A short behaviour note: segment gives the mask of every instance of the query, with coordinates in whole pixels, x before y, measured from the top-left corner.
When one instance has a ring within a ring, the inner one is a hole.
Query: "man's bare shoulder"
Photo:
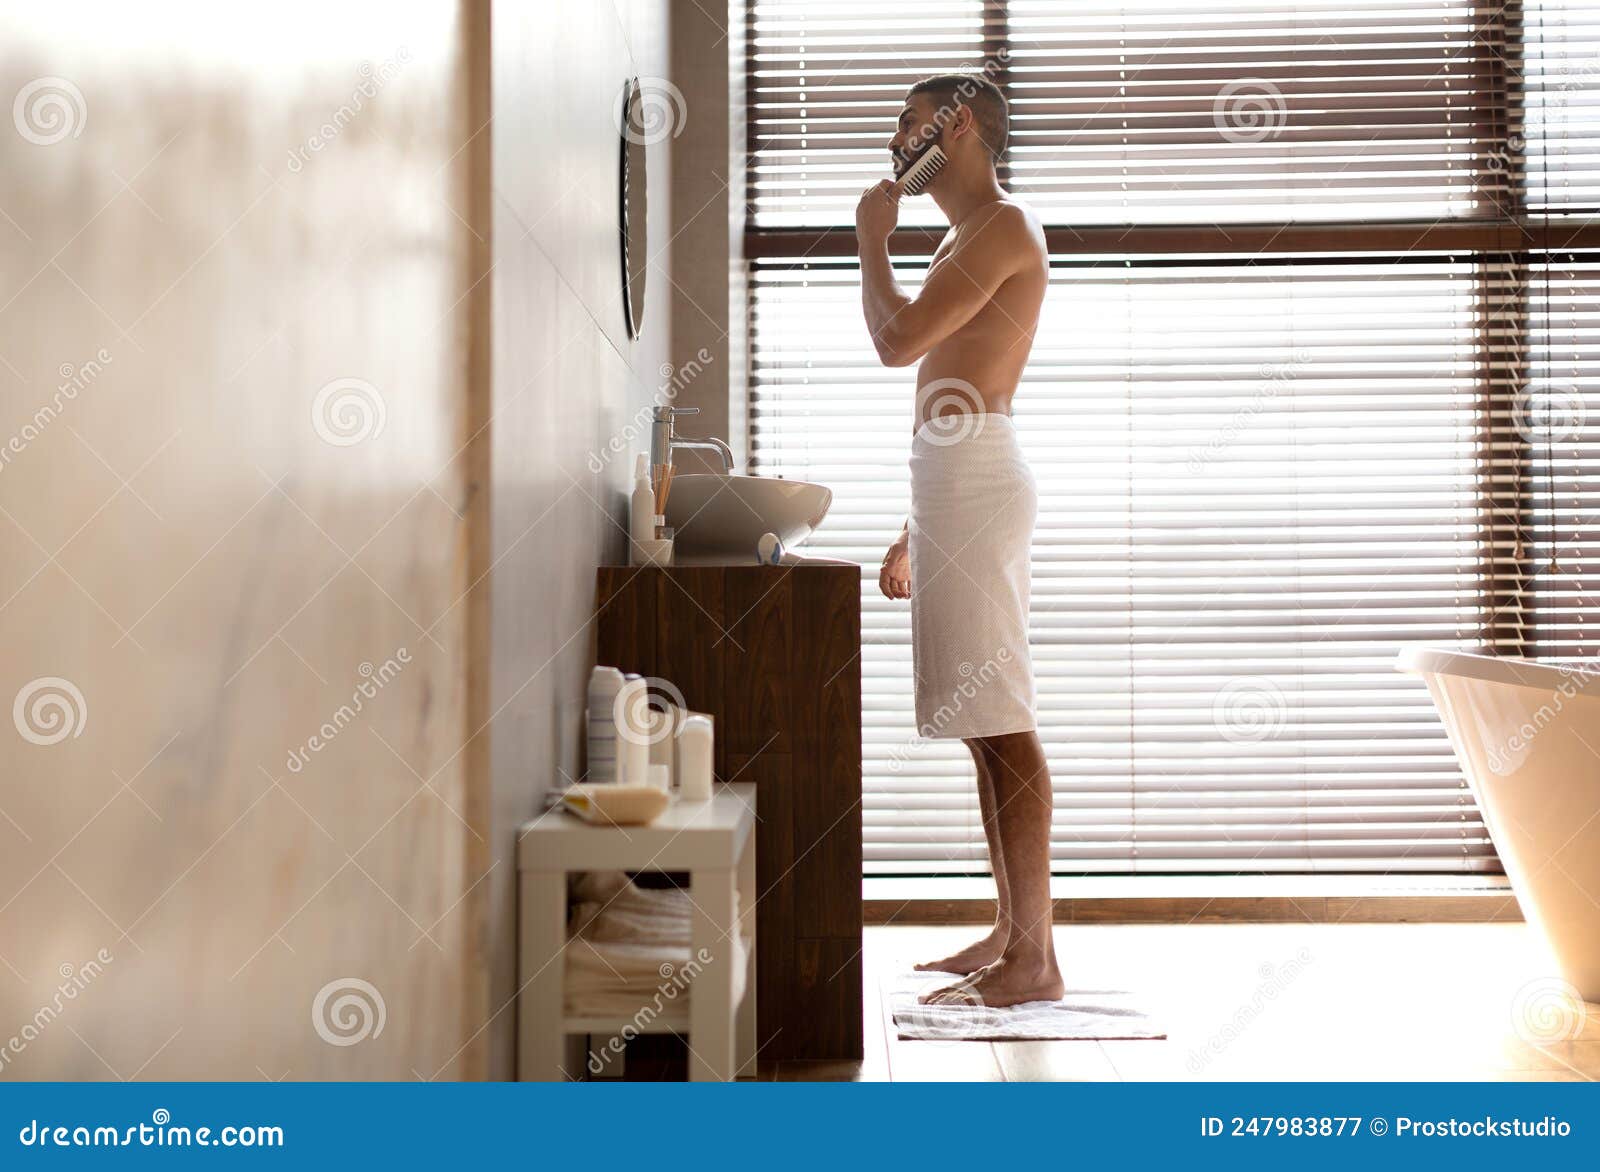
[[[964,236],[971,240],[981,235],[986,246],[993,247],[998,245],[1025,249],[1030,245],[1043,247],[1044,233],[1037,215],[1026,203],[1010,198],[998,200],[974,210],[962,227]]]
[[[1037,214],[1031,206],[1019,200],[1009,199],[1004,202],[1004,213],[1018,229],[1042,244],[1044,236],[1042,223]]]

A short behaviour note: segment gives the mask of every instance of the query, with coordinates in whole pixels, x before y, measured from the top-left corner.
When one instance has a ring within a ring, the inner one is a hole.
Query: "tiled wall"
[[[747,471],[745,297],[742,248],[745,208],[744,28],[742,6],[681,0],[671,6],[672,77],[686,114],[674,143],[672,249],[674,368],[670,388],[678,405],[699,407],[701,414],[683,420],[686,433],[726,438],[742,471]],[[703,457],[692,451],[685,456],[685,467]]]
[[[583,696],[594,655],[595,566],[626,559],[627,504],[634,453],[649,450],[649,409],[671,356],[670,331],[669,169],[674,138],[647,128],[650,270],[640,338],[627,338],[620,290],[618,100],[625,78],[637,75],[649,101],[678,118],[663,80],[667,72],[667,0],[549,5],[500,0],[493,8],[493,302],[493,637],[490,693],[493,795],[490,874],[492,1010],[507,1005],[515,989],[514,832],[546,790],[581,769]],[[505,1009],[493,1030],[491,1067],[496,1076],[510,1076],[513,1007]]]

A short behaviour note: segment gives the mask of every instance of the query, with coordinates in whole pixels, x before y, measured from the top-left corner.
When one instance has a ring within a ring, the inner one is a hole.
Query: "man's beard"
[[[913,165],[934,146],[939,144],[937,136],[927,140],[912,154],[908,158],[903,151],[894,152],[894,180],[902,178]]]

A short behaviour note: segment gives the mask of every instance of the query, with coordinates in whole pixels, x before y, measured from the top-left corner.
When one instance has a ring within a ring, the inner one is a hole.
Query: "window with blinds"
[[[885,175],[886,144],[907,88],[922,76],[966,66],[981,71],[1007,91],[1012,139],[1000,179],[1048,222],[1065,224],[1226,222],[1469,215],[1495,195],[1487,165],[1499,140],[1505,28],[1496,8],[1466,0],[1191,5],[1044,0],[902,0],[865,6],[807,0],[774,0],[753,5],[750,111],[753,220],[759,226],[849,225],[861,190]],[[930,200],[907,207],[904,223],[943,225]]]
[[[981,68],[1008,93],[1013,133],[1000,178],[1046,222],[1053,277],[1027,373],[1011,408],[1040,489],[1030,633],[1041,731],[1055,787],[1054,863],[1059,873],[1477,871],[1499,866],[1425,690],[1392,669],[1397,648],[1411,643],[1568,659],[1597,653],[1585,624],[1600,551],[1600,253],[1587,210],[1600,175],[1600,97],[1571,60],[1600,61],[1599,21],[1578,3],[1234,3],[1202,10],[1161,3],[923,1],[862,7],[819,0],[756,0],[748,27],[750,440],[754,471],[828,483],[835,503],[811,547],[863,563],[864,836],[868,874],[978,874],[987,869],[970,759],[964,746],[914,735],[908,610],[877,592],[876,565],[907,514],[913,373],[878,365],[861,316],[852,209],[861,190],[887,174],[887,143],[907,87],[930,72]],[[892,247],[901,284],[913,295],[945,224],[930,199],[907,202]]]
[[[1525,9],[1526,44],[1522,72],[1525,88],[1526,127],[1513,127],[1509,145],[1526,151],[1529,206],[1533,209],[1590,215],[1600,212],[1600,5],[1590,0],[1526,0]]]
[[[1500,583],[1505,606],[1521,619],[1519,654],[1530,658],[1578,661],[1593,667],[1600,650],[1600,252],[1536,255],[1525,272],[1527,315],[1531,337],[1523,351],[1528,367],[1499,388],[1501,451],[1494,470],[1509,491],[1499,492],[1504,512],[1518,521],[1512,565],[1521,572],[1513,584]]]

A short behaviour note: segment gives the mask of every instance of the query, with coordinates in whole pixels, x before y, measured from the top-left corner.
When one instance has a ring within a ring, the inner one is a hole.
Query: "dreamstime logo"
[[[665,961],[658,966],[661,982],[652,1000],[639,1008],[628,1022],[604,1044],[591,1050],[586,1063],[592,1076],[600,1076],[612,1059],[623,1054],[627,1043],[635,1038],[660,1016],[664,1009],[689,988],[692,982],[712,960],[714,956],[703,946],[686,962],[680,965]]]
[[[1200,448],[1191,450],[1186,461],[1186,468],[1192,473],[1200,473],[1211,460],[1232,444],[1264,406],[1278,396],[1281,388],[1293,379],[1298,370],[1310,362],[1312,355],[1307,349],[1296,352],[1291,362],[1280,364],[1264,364],[1260,369],[1261,384],[1249,402],[1235,412],[1223,426]]]
[[[1505,145],[1491,150],[1487,157],[1487,167],[1490,172],[1508,172],[1514,169],[1515,160],[1524,153],[1526,146],[1525,140],[1521,134],[1512,133],[1507,138]]]
[[[364,710],[364,701],[374,699],[379,691],[393,680],[412,659],[409,649],[403,646],[398,648],[396,654],[377,668],[370,662],[362,662],[357,669],[363,680],[352,693],[350,702],[339,707],[303,745],[291,750],[287,759],[287,767],[291,773],[299,773],[310,761],[311,754],[320,752]]]
[[[77,138],[81,135],[87,116],[86,102],[82,93],[76,85],[65,78],[50,76],[36,79],[23,86],[16,95],[13,106],[13,121],[20,135],[27,141],[36,145],[47,146],[63,141],[67,137]]]
[[[1514,1030],[1521,1039],[1535,1045],[1575,1039],[1581,1035],[1585,1026],[1587,1009],[1583,999],[1571,984],[1557,978],[1539,978],[1524,984],[1512,998],[1511,1017]]]
[[[1531,386],[1519,390],[1513,405],[1513,422],[1520,439],[1529,444],[1559,443],[1574,440],[1582,434],[1587,420],[1587,408],[1583,396],[1575,387]]]
[[[937,447],[950,446],[982,433],[986,425],[987,413],[982,396],[973,384],[960,378],[949,377],[935,380],[917,389],[918,415],[926,420],[917,430],[927,443]],[[947,406],[958,409],[945,414],[939,413]]]
[[[1567,700],[1573,699],[1587,682],[1594,678],[1594,673],[1582,667],[1564,665],[1561,669],[1563,679],[1550,700],[1539,707],[1531,717],[1511,732],[1503,742],[1488,746],[1486,755],[1488,767],[1498,776],[1507,776],[1518,771],[1525,762],[1535,738],[1561,714]]]
[[[87,1125],[81,1122],[72,1127],[53,1125],[50,1120],[30,1119],[18,1132],[18,1142],[25,1147],[64,1148],[227,1148],[285,1147],[284,1128],[280,1126],[228,1125],[216,1130],[208,1126],[196,1127],[172,1123],[172,1113],[164,1107],[151,1111],[150,1122],[125,1126]]]
[[[638,102],[629,102],[633,87],[625,86],[619,96],[613,112],[613,120],[620,133],[632,144],[650,146],[678,136],[685,127],[687,116],[687,105],[683,94],[670,80],[658,77],[640,78]]]
[[[1550,109],[1564,112],[1569,103],[1567,98],[1572,92],[1584,93],[1600,70],[1600,60],[1584,60],[1575,67],[1570,60],[1563,60],[1557,71],[1562,80],[1558,86],[1545,86],[1544,104]]]
[[[77,367],[65,362],[58,369],[59,381],[51,400],[37,410],[29,421],[0,448],[0,472],[7,468],[14,457],[22,452],[44,432],[63,412],[67,403],[72,401],[97,378],[113,360],[106,349],[100,348],[94,357]]]
[[[662,384],[657,388],[669,401],[674,398],[678,392],[691,383],[704,371],[705,367],[715,361],[715,356],[702,345],[691,359],[683,363],[675,365],[669,362],[662,362],[657,370]]]
[[[30,743],[42,746],[54,745],[70,737],[76,738],[83,732],[87,719],[87,706],[83,694],[71,681],[57,677],[39,677],[24,685],[16,695],[13,707],[14,724],[21,736]]]
[[[370,383],[356,378],[341,378],[325,384],[318,392],[313,402],[311,413],[313,426],[320,438],[332,446],[347,447],[381,435],[386,422],[386,406],[382,394]]]
[[[682,693],[671,681],[656,677],[642,677],[642,687],[626,687],[617,694],[613,708],[613,719],[621,741],[631,744],[652,745],[672,737],[676,731],[669,720],[661,719],[672,706],[684,711],[688,708]]]
[[[1278,735],[1287,719],[1287,703],[1281,690],[1269,679],[1258,677],[1241,677],[1229,681],[1214,696],[1212,708],[1213,724],[1225,740],[1237,744],[1255,743]]]
[[[312,1023],[318,1035],[328,1044],[342,1047],[354,1045],[369,1038],[376,1038],[382,1033],[386,1020],[386,1006],[381,994],[372,984],[359,978],[347,977],[328,982],[315,996],[311,1011]]]
[[[964,660],[957,669],[962,679],[953,692],[949,703],[942,704],[918,730],[918,736],[924,739],[935,739],[965,707],[965,702],[975,698],[979,692],[1001,674],[1001,668],[1012,660],[1011,648],[1001,646],[995,655],[977,667]],[[910,742],[896,745],[889,755],[888,767],[891,772],[898,772],[907,758]]]
[[[678,365],[664,362],[657,369],[662,382],[658,388],[664,401],[659,404],[648,404],[638,410],[622,428],[611,436],[604,449],[589,452],[587,464],[591,473],[597,474],[604,470],[615,456],[627,453],[641,437],[648,437],[654,420],[653,413],[658,406],[670,406],[680,391],[695,380],[716,357],[704,347],[700,347],[691,359]]]
[[[375,70],[370,62],[363,62],[358,71],[363,79],[352,92],[348,101],[335,110],[330,120],[324,123],[300,146],[289,152],[288,170],[292,173],[299,173],[309,160],[309,155],[319,152],[329,145],[364,108],[366,101],[370,99],[400,71],[401,67],[411,61],[409,49],[402,46],[393,57]]]
[[[926,1041],[945,1042],[964,1042],[995,1037],[1002,1023],[1000,1011],[988,1006],[976,986],[970,982],[960,982],[938,993],[928,1004],[915,1000],[894,1012],[895,1022],[907,1036]]]
[[[919,155],[925,143],[935,140],[937,135],[952,122],[963,105],[974,97],[980,89],[971,78],[980,76],[989,81],[1009,63],[1010,55],[1008,48],[1001,47],[993,58],[986,59],[981,67],[975,70],[964,66],[962,72],[968,74],[955,87],[955,104],[943,103],[937,108],[930,122],[917,128],[903,148],[903,154],[907,163]],[[992,144],[986,144],[993,154]]]
[[[1254,78],[1231,81],[1221,89],[1214,102],[1213,113],[1214,123],[1224,139],[1237,144],[1258,143],[1280,134],[1287,122],[1287,104],[1281,91],[1271,82]]]
[[[1254,1023],[1264,1011],[1267,1002],[1274,1000],[1292,984],[1311,962],[1313,957],[1309,949],[1301,948],[1292,959],[1280,965],[1263,961],[1258,970],[1262,980],[1248,1001],[1239,1006],[1229,1021],[1199,1047],[1190,1051],[1187,1064],[1191,1073],[1198,1073]]]
[[[0,1070],[4,1069],[10,1059],[23,1053],[29,1044],[38,1038],[48,1026],[61,1016],[66,1007],[64,1003],[76,1000],[114,959],[107,949],[101,948],[92,959],[79,966],[64,962],[59,966],[58,973],[62,979],[50,1001],[40,1006],[14,1036],[0,1041]]]

